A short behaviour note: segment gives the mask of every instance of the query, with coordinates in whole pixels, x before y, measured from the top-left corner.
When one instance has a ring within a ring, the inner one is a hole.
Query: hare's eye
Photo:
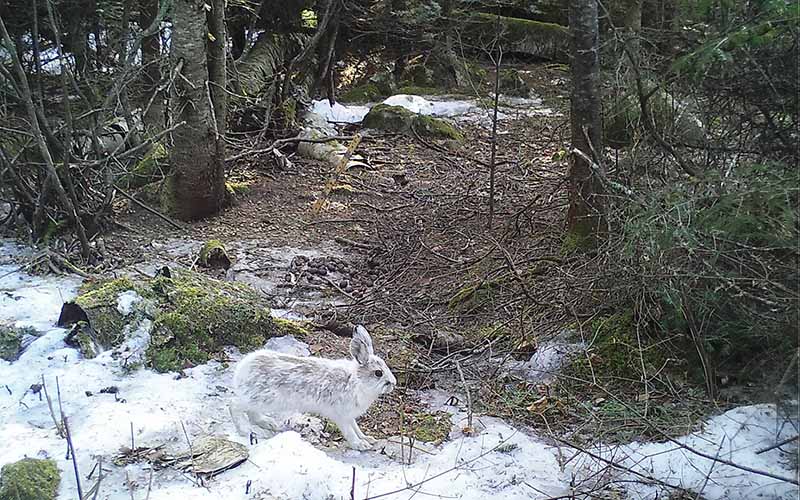
[[[382,370],[375,370],[374,373],[375,376],[379,378],[382,377],[383,373]]]

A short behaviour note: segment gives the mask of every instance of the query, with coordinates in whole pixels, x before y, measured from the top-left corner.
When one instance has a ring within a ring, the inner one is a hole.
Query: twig
[[[82,500],[84,497],[82,492],[82,488],[80,480],[80,476],[75,452],[69,428],[68,417],[64,416],[63,421],[64,426],[68,445],[71,455],[72,462],[76,480],[76,484],[78,493],[78,497]]]
[[[778,443],[762,449],[756,451],[756,454],[761,454],[774,449],[780,447],[797,440],[800,438],[800,435],[796,435],[784,440]]]
[[[361,249],[368,250],[374,250],[378,247],[369,244],[357,242],[346,238],[336,236],[338,237],[334,237],[334,241],[341,244],[346,246],[350,246]]]
[[[63,430],[62,424],[56,416],[53,407],[52,401],[47,390],[43,373],[41,377],[42,383],[42,388],[44,391],[50,414],[56,427],[57,433],[61,438],[65,437],[64,428]]]
[[[473,430],[472,423],[473,414],[472,413],[472,408],[471,395],[458,359],[454,359],[455,363],[459,376],[464,387],[465,395],[466,393],[468,411],[467,416],[467,424],[470,434]]]
[[[355,485],[356,469],[354,465],[352,468],[352,477],[350,493],[350,500],[355,500]]]

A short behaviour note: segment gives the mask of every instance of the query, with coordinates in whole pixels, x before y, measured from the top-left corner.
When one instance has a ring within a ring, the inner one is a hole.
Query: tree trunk
[[[160,34],[157,32],[143,38],[141,47],[143,68],[142,75],[144,87],[144,104],[148,102],[153,93],[158,93],[154,100],[152,105],[143,118],[144,125],[153,131],[164,129],[164,97],[158,89],[161,78],[161,72],[159,62],[161,47]],[[144,30],[152,24],[158,14],[158,0],[141,0],[139,22],[140,28]]]
[[[185,121],[186,125],[175,130],[172,134],[173,146],[168,150],[172,171],[167,180],[162,200],[165,210],[183,220],[199,219],[214,214],[222,208],[225,198],[222,140],[224,131],[215,120],[206,54],[208,31],[202,0],[175,0],[172,11],[173,29],[171,42],[173,66],[180,67],[180,75],[175,79],[172,87],[170,103],[175,123]],[[223,16],[222,12],[214,13]]]
[[[627,50],[632,58],[639,64],[640,38],[642,23],[642,0],[627,0],[622,3],[625,10],[623,19],[625,34],[625,42]]]
[[[601,107],[599,81],[599,56],[597,0],[570,0],[570,28],[572,36],[571,59],[572,80],[571,111],[571,138],[573,150],[578,149],[584,156],[574,153],[570,156],[569,186],[570,204],[567,219],[568,234],[580,245],[591,245],[602,231],[603,221],[602,188],[598,174],[592,168],[601,168],[602,163],[598,157],[602,152],[601,129]],[[587,159],[593,159],[594,166]]]

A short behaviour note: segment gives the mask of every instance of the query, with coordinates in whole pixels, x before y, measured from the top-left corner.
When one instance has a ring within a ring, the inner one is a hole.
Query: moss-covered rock
[[[501,93],[513,96],[524,97],[528,97],[530,94],[530,88],[526,81],[523,79],[518,70],[511,69],[500,70],[498,85]]]
[[[135,189],[162,180],[169,169],[169,165],[167,151],[164,145],[160,143],[155,143],[140,161],[127,173],[120,177],[119,184],[128,189]]]
[[[410,134],[412,130],[421,136],[427,137],[458,140],[463,142],[463,135],[449,122],[445,120],[414,113],[402,107],[380,104],[373,107],[362,122],[362,126],[366,128]]]
[[[372,82],[369,82],[362,85],[356,86],[345,92],[339,96],[339,101],[347,103],[360,103],[373,102],[387,95],[382,92],[379,88],[378,85]]]
[[[18,359],[23,350],[23,342],[26,336],[36,336],[37,334],[33,328],[28,327],[18,328],[8,324],[0,323],[0,359],[8,361],[14,361]]]
[[[500,38],[503,45],[504,52],[514,52],[533,57],[546,59],[561,62],[568,62],[570,39],[569,29],[562,25],[519,18],[500,16],[499,21]],[[484,44],[496,37],[498,29],[498,19],[496,15],[484,13],[477,13],[471,18],[470,27],[465,31],[465,36],[471,43]]]
[[[228,269],[231,265],[232,262],[226,251],[225,247],[221,241],[216,239],[213,239],[208,241],[202,246],[198,256],[198,264],[207,268],[221,268]]]
[[[297,321],[280,318],[272,318],[278,335],[291,335],[295,337],[301,337],[308,336],[310,333],[304,322]]]
[[[90,330],[81,328],[76,332],[75,341],[85,355],[91,355],[94,343],[104,349],[112,349],[120,346],[131,329],[129,324],[140,318],[152,321],[152,330],[145,356],[145,364],[161,372],[175,370],[205,362],[225,345],[237,346],[243,353],[261,347],[268,338],[276,334],[277,330],[263,296],[247,284],[216,280],[195,272],[177,269],[171,271],[169,277],[161,274],[149,280],[133,280],[127,277],[92,283],[85,286],[74,302],[85,312]],[[142,299],[130,310],[120,306],[119,295],[130,291],[134,292]]]
[[[438,444],[448,438],[452,427],[451,417],[449,413],[442,411],[437,411],[429,413],[422,413],[414,414],[410,416],[409,430],[416,440]]]
[[[688,104],[681,101],[663,89],[653,90],[652,85],[646,85],[644,90],[646,95],[651,94],[647,101],[649,111],[652,116],[655,129],[667,139],[693,145],[700,145],[704,143],[705,129],[703,123],[699,120]],[[637,137],[642,135],[645,129],[638,95],[632,93],[623,96],[615,101],[604,113],[604,138],[609,146],[615,148],[622,148],[631,145]]]
[[[4,465],[0,471],[0,500],[52,500],[56,498],[60,481],[60,472],[55,461],[47,459],[40,459],[26,458],[16,462]]]

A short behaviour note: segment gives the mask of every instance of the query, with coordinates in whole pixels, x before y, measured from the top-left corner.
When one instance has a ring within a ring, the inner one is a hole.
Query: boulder
[[[407,134],[411,134],[412,130],[422,137],[459,140],[463,142],[463,135],[453,124],[445,120],[412,112],[402,107],[383,104],[378,104],[371,109],[362,122],[362,126],[366,128]]]

